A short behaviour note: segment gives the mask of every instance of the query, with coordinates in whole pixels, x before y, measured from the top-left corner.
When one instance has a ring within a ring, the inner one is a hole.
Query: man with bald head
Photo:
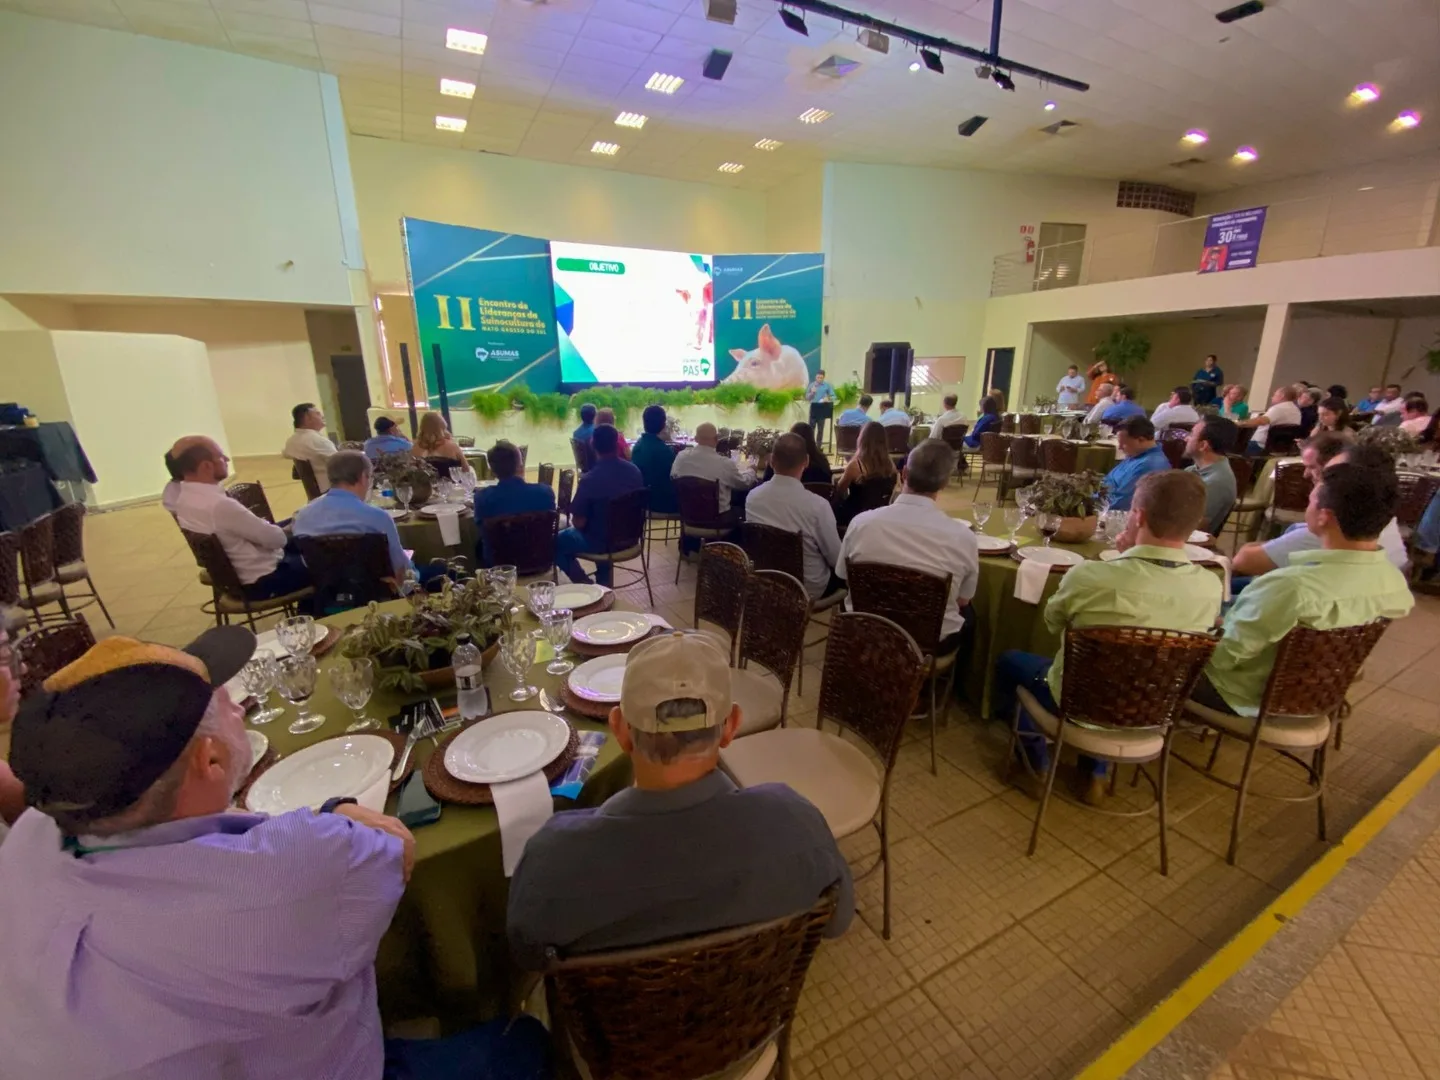
[[[733,492],[746,491],[757,483],[755,473],[748,466],[742,469],[726,454],[717,453],[718,431],[713,423],[699,424],[695,432],[695,445],[677,455],[671,471],[671,478],[694,477],[719,482],[718,510],[722,515],[731,509]]]

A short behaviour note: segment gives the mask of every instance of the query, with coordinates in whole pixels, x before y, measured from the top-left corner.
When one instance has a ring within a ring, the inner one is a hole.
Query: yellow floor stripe
[[[1286,923],[1295,917],[1318,892],[1395,817],[1440,770],[1440,746],[1436,747],[1337,843],[1258,916],[1140,1022],[1080,1074],[1076,1080],[1111,1080],[1126,1073],[1229,979],[1243,968]]]

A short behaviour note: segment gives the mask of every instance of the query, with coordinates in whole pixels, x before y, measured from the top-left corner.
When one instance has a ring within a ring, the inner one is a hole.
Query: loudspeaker
[[[909,342],[894,342],[890,343],[873,343],[866,355],[865,388],[868,393],[895,396],[904,395],[907,405],[910,397],[911,372],[914,354]]]
[[[732,53],[725,50],[713,49],[708,56],[701,71],[705,77],[717,81],[722,79],[732,58]]]
[[[963,137],[969,137],[976,133],[987,121],[988,117],[976,115],[958,126],[958,134]]]
[[[737,0],[705,0],[705,12],[707,20],[733,25],[735,21],[737,12]]]

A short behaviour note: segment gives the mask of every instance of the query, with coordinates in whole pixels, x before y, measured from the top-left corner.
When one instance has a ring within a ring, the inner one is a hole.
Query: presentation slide
[[[715,363],[712,257],[707,255],[554,242],[550,245],[562,383],[643,384],[714,383]]]

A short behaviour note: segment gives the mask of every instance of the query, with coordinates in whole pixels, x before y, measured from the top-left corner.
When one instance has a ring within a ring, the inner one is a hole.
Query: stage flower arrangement
[[[584,404],[613,409],[618,425],[627,426],[632,416],[652,404],[676,408],[694,405],[711,405],[726,410],[753,404],[761,415],[780,417],[792,403],[803,400],[804,390],[799,388],[783,390],[761,389],[746,383],[720,383],[715,386],[698,389],[665,389],[629,386],[594,386],[570,396],[558,393],[538,394],[524,386],[499,391],[489,390],[476,391],[472,396],[472,405],[476,412],[488,420],[496,420],[515,409],[522,410],[535,419],[557,423],[568,422]]]

